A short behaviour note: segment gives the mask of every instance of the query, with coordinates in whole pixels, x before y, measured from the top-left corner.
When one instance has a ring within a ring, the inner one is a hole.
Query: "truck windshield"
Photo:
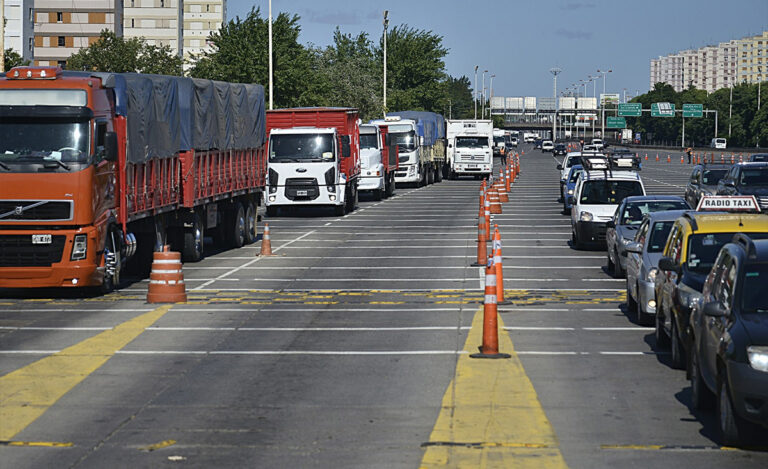
[[[494,137],[494,144],[504,143],[504,137]]]
[[[487,148],[489,145],[489,141],[488,137],[456,137],[456,148]]]
[[[629,196],[644,195],[642,187],[640,183],[636,181],[621,181],[599,180],[594,180],[585,182],[581,194],[580,202],[587,205],[618,204],[625,198]]]
[[[743,286],[741,290],[742,294],[742,306],[743,312],[748,314],[761,313],[768,313],[768,290],[764,287],[768,282],[768,266],[764,264],[762,265],[746,266],[745,270]]]
[[[702,184],[707,185],[717,185],[720,180],[725,177],[727,170],[723,169],[721,170],[705,170],[702,175]]]
[[[89,122],[73,122],[65,119],[37,118],[32,119],[14,117],[10,118],[0,119],[0,161],[3,165],[2,170],[9,171],[29,171],[29,165],[49,164],[68,169],[67,163],[87,163],[89,159]]]
[[[364,134],[360,133],[360,149],[378,149],[377,139],[377,135],[375,133],[369,134]]]
[[[273,134],[270,138],[270,155],[269,160],[272,162],[283,162],[324,161],[333,161],[334,157],[333,144],[333,138],[331,134]]]
[[[723,246],[731,241],[735,233],[718,233],[696,234],[690,236],[688,244],[688,256],[687,265],[688,269],[696,273],[705,274],[709,273],[720,250]],[[768,233],[746,233],[753,239],[764,239],[768,238]]]
[[[768,167],[762,167],[760,168],[745,168],[742,172],[739,181],[739,186],[768,186]]]
[[[410,152],[416,150],[416,136],[414,131],[407,132],[394,132],[390,133],[392,141],[392,143],[398,146],[398,150],[402,152]]]

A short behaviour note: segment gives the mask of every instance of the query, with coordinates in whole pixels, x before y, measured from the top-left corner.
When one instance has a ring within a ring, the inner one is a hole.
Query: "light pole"
[[[452,103],[451,99],[448,99],[449,107],[449,120],[452,119]]]
[[[557,75],[563,71],[558,67],[554,67],[549,70],[553,75],[553,90],[554,110],[553,122],[552,135],[552,140],[555,141],[556,139],[556,127],[557,105]]]
[[[383,24],[384,30],[383,47],[384,51],[383,52],[383,110],[384,116],[386,119],[387,107],[387,42],[388,18],[388,10],[384,10],[383,15]]]
[[[497,75],[494,74],[490,75],[490,90],[489,111],[489,115],[492,120],[492,100],[494,95],[493,92],[493,79]]]
[[[482,74],[482,87],[481,91],[482,107],[482,119],[485,119],[485,113],[484,115],[485,109],[485,75],[488,71],[489,70],[484,70]]]
[[[474,86],[474,119],[477,119],[477,74],[479,66],[476,65],[474,68],[475,75]]]
[[[273,108],[273,48],[272,25],[272,2],[273,1],[269,0],[268,11],[269,20],[268,21],[268,34],[269,38],[268,43],[269,43],[268,48],[269,60],[268,58],[269,72],[269,109],[272,110]]]
[[[731,130],[732,110],[733,89],[733,82],[731,81],[730,93],[729,104],[729,118],[728,135],[729,139],[731,136]]]
[[[601,99],[601,120],[602,124],[601,129],[601,138],[604,138],[605,132],[605,105],[606,103],[602,100],[605,98],[606,88],[606,78],[607,74],[612,72],[612,70],[602,70],[598,69],[597,72],[603,75],[603,91],[602,95],[603,99]]]

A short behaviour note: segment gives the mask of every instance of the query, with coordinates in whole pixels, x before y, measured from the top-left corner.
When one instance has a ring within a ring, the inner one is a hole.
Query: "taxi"
[[[712,267],[721,248],[730,241],[736,233],[744,233],[756,240],[768,238],[768,215],[757,213],[745,213],[707,212],[687,212],[676,220],[671,230],[658,266],[661,274],[656,276],[655,282],[656,312],[655,323],[657,348],[671,348],[671,361],[674,368],[682,369],[686,367],[688,351],[690,347],[689,321],[692,308],[700,299],[704,282]],[[703,197],[702,202],[714,202],[707,204],[699,203],[699,210],[704,206],[721,206],[729,200],[726,196]],[[758,211],[756,201],[750,210]]]

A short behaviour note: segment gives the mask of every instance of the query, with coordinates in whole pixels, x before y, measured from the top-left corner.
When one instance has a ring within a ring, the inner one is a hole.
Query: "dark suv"
[[[693,308],[690,319],[692,344],[688,369],[692,392],[692,403],[695,408],[707,408],[717,403],[717,416],[723,445],[745,444],[759,433],[759,426],[768,427],[768,288],[768,240],[754,241],[744,233],[737,233],[721,250],[703,286],[702,301]]]
[[[695,210],[702,196],[707,195],[713,195],[717,193],[718,185],[719,181],[725,176],[732,165],[730,164],[719,164],[721,163],[709,164],[705,164],[707,163],[694,166],[688,183],[685,192],[685,199]]]
[[[747,163],[739,163],[732,166],[730,170],[726,175],[718,184],[717,195],[752,195],[756,197],[761,210],[764,211],[768,210],[768,162],[751,162]]]
[[[566,145],[562,143],[556,143],[553,150],[553,155],[566,155],[568,151]]]

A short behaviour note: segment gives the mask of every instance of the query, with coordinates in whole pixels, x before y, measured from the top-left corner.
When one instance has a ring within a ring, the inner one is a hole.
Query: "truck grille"
[[[461,162],[482,162],[486,159],[483,155],[460,155],[458,161]]]
[[[0,200],[0,221],[56,221],[71,220],[73,216],[73,203],[69,201],[4,200]]]
[[[319,188],[317,179],[313,178],[290,178],[286,180],[285,189],[285,195],[290,200],[313,200],[319,197]]]
[[[32,236],[28,234],[26,235],[0,235],[0,267],[48,267],[57,262],[61,261],[66,239],[65,235],[52,235],[50,244],[32,244]]]

